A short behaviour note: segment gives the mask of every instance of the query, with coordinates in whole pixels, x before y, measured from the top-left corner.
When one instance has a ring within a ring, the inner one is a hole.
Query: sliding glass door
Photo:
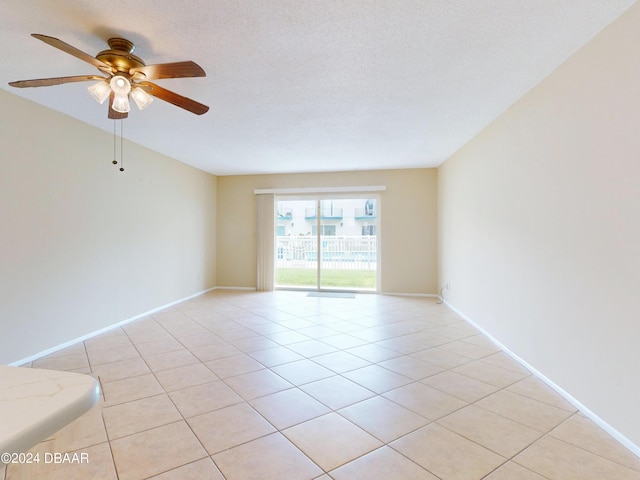
[[[317,224],[307,221],[305,217],[317,209],[317,200],[276,200],[275,251],[275,287],[280,287],[309,289],[317,287],[318,281],[317,239],[312,233],[312,229]]]
[[[377,291],[378,253],[377,243],[378,225],[378,199],[370,197],[353,197],[349,198],[314,198],[294,199],[276,198],[275,287],[282,288],[319,289],[325,290]]]

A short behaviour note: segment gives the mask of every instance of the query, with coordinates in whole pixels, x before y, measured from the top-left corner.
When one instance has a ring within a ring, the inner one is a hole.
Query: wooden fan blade
[[[198,115],[202,115],[208,111],[209,107],[193,100],[158,86],[150,82],[143,81],[145,82],[140,82],[136,85],[143,87],[146,92],[155,97],[177,106]]]
[[[111,119],[117,120],[118,119],[124,119],[128,117],[128,113],[123,113],[113,110],[112,105],[115,97],[115,93],[111,92],[109,101],[108,118]]]
[[[94,80],[105,80],[105,78],[97,75],[87,75],[83,76],[54,77],[51,78],[26,80],[11,82],[8,85],[19,88],[34,87],[38,87],[58,85],[67,83],[80,82]]]
[[[112,67],[88,54],[56,38],[40,34],[32,34],[33,37],[76,57],[104,71],[114,72],[113,71]]]
[[[130,69],[129,74],[143,80],[150,80],[170,78],[205,77],[206,73],[199,65],[192,61],[178,62],[143,66]]]

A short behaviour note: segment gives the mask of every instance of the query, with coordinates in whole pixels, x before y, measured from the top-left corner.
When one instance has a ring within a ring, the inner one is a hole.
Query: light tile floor
[[[259,293],[216,291],[180,304],[34,362],[32,366],[89,373],[100,379],[104,396],[99,406],[32,449],[38,452],[88,452],[89,464],[9,465],[5,479],[205,480],[390,479],[463,480],[588,480],[593,479],[640,480],[640,460],[452,312],[432,299],[357,294],[356,299],[307,297],[303,292]]]

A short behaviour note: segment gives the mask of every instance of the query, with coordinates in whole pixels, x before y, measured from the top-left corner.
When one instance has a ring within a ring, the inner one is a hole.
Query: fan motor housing
[[[110,49],[102,51],[97,54],[95,58],[115,68],[118,72],[129,73],[130,69],[146,66],[142,59],[132,54],[136,47],[131,41],[121,38],[110,38],[108,42]]]

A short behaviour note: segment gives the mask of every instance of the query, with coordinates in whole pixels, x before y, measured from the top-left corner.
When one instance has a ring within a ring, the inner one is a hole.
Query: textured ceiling
[[[54,36],[92,55],[107,48],[106,39],[115,36],[127,37],[137,45],[136,53],[148,64],[193,60],[205,68],[207,78],[157,80],[157,84],[211,106],[210,112],[200,117],[158,100],[141,113],[134,107],[124,125],[125,138],[214,174],[309,172],[437,166],[629,7],[634,0],[234,0],[108,0],[23,0],[16,2],[3,0],[0,6],[0,53],[4,61],[0,73],[1,88],[111,132],[114,124],[106,118],[106,109],[90,97],[83,82],[42,88],[16,89],[6,85],[13,80],[99,73],[94,67],[30,37],[31,32]]]

